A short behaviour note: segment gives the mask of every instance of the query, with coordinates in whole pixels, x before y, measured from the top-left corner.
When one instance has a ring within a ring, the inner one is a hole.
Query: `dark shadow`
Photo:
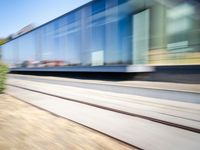
[[[155,72],[143,73],[130,73],[126,72],[122,73],[118,72],[65,72],[45,71],[39,71],[41,72],[35,71],[12,71],[9,73],[16,74],[32,75],[41,76],[51,76],[62,77],[80,79],[95,80],[116,81],[122,81],[131,80],[144,81],[165,82],[185,83],[194,84],[200,84],[200,65],[182,65],[178,66],[159,66],[155,67]]]

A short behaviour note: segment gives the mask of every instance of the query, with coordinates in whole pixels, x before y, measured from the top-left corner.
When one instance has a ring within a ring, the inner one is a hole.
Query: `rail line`
[[[70,121],[80,125],[96,132],[104,135],[116,140],[117,141],[118,141],[125,144],[138,150],[145,150],[135,145],[131,144],[127,142],[117,138],[111,135],[101,131],[93,128],[84,124],[81,123],[77,121],[75,121],[66,117],[59,115],[53,112],[46,109],[33,104],[22,99],[12,95],[8,93],[5,94],[7,94],[12,97],[13,97],[18,100],[28,104],[39,109],[47,112],[50,113],[50,114],[60,118],[66,119]],[[46,95],[50,96],[51,95],[45,94]],[[15,87],[17,86],[12,86]],[[23,89],[25,88],[20,88]],[[11,86],[10,84],[9,86]],[[31,89],[30,91],[32,91]]]
[[[125,114],[123,115],[128,115],[130,116],[139,118],[147,120],[158,123],[165,125],[170,126],[181,129],[189,131],[196,133],[200,133],[200,129],[187,126],[175,123],[174,123],[167,121],[158,119],[151,117],[146,116],[134,113],[132,113],[125,111],[109,107],[103,106],[96,104],[82,101],[74,99],[61,96],[40,91],[31,89],[24,87],[11,84],[7,84],[8,86],[12,86],[18,88],[30,91],[42,94],[54,97],[66,100],[78,103],[83,104],[94,107],[106,110],[111,111],[118,113]]]

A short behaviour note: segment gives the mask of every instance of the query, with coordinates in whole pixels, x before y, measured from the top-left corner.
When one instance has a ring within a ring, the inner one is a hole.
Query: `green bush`
[[[7,66],[1,63],[0,64],[0,93],[2,93],[5,88],[5,83],[6,77],[8,70]]]

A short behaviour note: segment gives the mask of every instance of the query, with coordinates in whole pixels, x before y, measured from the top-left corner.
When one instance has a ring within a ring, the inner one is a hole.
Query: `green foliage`
[[[0,39],[0,45],[4,44],[7,40],[5,39]]]
[[[5,82],[8,70],[7,66],[3,64],[0,62],[0,93],[2,93],[5,88]]]

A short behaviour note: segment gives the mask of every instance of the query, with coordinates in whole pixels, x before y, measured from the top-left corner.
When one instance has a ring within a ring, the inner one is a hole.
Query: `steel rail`
[[[100,105],[92,103],[82,101],[74,99],[61,96],[40,91],[27,88],[24,87],[11,84],[6,84],[9,86],[11,86],[22,89],[34,92],[46,95],[51,96],[62,99],[78,103],[83,104],[94,107],[110,111],[127,115],[134,117],[135,117],[147,120],[158,123],[173,127],[174,127],[185,130],[200,134],[200,129],[183,125],[175,123],[174,123],[167,121],[158,119],[151,117],[146,116],[138,114],[125,111],[113,108]]]

